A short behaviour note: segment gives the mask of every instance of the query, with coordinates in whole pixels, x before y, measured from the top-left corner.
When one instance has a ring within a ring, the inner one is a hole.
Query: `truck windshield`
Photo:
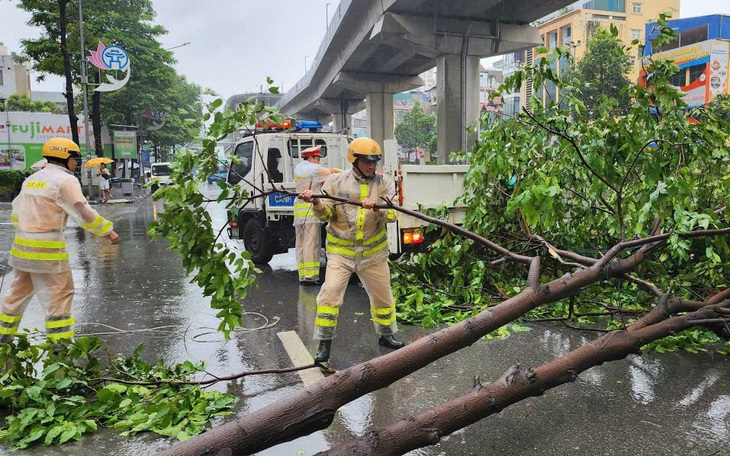
[[[151,170],[151,174],[154,176],[167,176],[171,175],[172,171],[169,165],[154,165]]]

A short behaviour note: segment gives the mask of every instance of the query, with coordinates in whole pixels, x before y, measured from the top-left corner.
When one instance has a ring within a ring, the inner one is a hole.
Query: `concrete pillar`
[[[383,147],[384,141],[394,139],[393,93],[386,93],[379,92],[375,93],[368,93],[366,96],[366,103],[367,115],[369,126],[368,130],[371,138],[375,140]]]
[[[439,165],[446,163],[450,153],[468,149],[473,145],[477,138],[477,134],[467,135],[466,130],[468,126],[475,125],[479,116],[479,74],[480,58],[476,56],[464,56],[452,54],[445,54],[437,58],[437,153]]]
[[[347,100],[341,100],[339,112],[335,112],[333,115],[333,119],[334,131],[338,132],[340,131],[344,131],[347,133],[351,133],[352,128],[352,117],[349,111],[349,104]]]

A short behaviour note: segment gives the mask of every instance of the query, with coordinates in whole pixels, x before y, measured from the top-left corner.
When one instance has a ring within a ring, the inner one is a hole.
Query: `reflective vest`
[[[315,194],[319,193],[325,180],[332,174],[331,170],[320,165],[305,160],[296,166],[294,170],[294,176],[297,194],[307,190],[312,190]],[[296,197],[294,205],[294,227],[306,223],[320,223],[319,219],[315,216],[312,210],[312,205]]]
[[[15,227],[15,238],[10,252],[9,265],[16,269],[29,272],[50,273],[66,271],[70,270],[64,233],[69,214],[82,227],[93,234],[106,237],[113,229],[112,223],[98,214],[88,203],[82,192],[79,182],[70,171],[60,166],[50,163],[46,167],[29,176],[24,182],[20,193],[12,202],[11,220]]]
[[[329,222],[327,229],[326,250],[328,254],[336,255],[355,268],[363,269],[374,262],[387,260],[388,246],[386,223],[397,221],[397,212],[392,209],[382,209],[377,211],[322,198],[319,205],[312,208],[320,220]],[[350,170],[345,172],[331,176],[322,187],[322,193],[362,202],[366,198],[374,199],[384,204],[383,197],[393,201],[396,196],[394,183],[390,177],[377,174],[371,179],[362,179]]]

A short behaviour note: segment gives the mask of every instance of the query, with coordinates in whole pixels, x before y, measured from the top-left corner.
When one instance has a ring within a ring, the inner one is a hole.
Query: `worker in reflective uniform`
[[[302,200],[313,203],[313,211],[321,220],[329,222],[326,240],[327,266],[325,281],[317,297],[317,310],[314,339],[321,341],[314,361],[325,362],[329,359],[332,340],[334,336],[339,312],[351,273],[357,274],[369,296],[372,320],[381,345],[395,349],[403,347],[404,343],[395,339],[394,335],[397,330],[395,304],[390,283],[387,234],[385,224],[397,220],[397,212],[392,209],[378,209],[374,207],[382,198],[395,199],[395,187],[391,178],[376,173],[377,163],[382,157],[380,146],[371,138],[357,138],[349,145],[347,157],[352,166],[351,170],[330,176],[324,183],[321,193],[361,202],[362,207],[350,204],[345,204],[326,198],[314,198],[314,192],[306,190],[300,194]]]
[[[296,198],[294,208],[294,223],[296,238],[296,256],[300,285],[315,285],[319,283],[321,238],[320,230],[321,222],[314,214],[312,210],[312,204]],[[320,165],[321,155],[321,146],[314,146],[302,151],[301,156],[304,160],[294,168],[294,175],[297,193],[310,190],[318,194],[326,178],[332,174],[331,170]]]
[[[21,192],[12,202],[11,220],[15,227],[15,236],[8,263],[14,268],[9,291],[3,296],[0,308],[0,343],[9,343],[17,331],[24,312],[33,296],[37,295],[46,315],[45,326],[47,340],[54,343],[74,337],[72,310],[74,291],[73,280],[66,247],[64,232],[69,214],[83,228],[95,235],[106,237],[114,244],[120,243],[120,237],[113,229],[112,223],[101,216],[89,206],[79,183],[73,172],[80,157],[79,146],[67,138],[54,138],[45,142],[41,153],[48,161],[47,166],[28,177],[23,184]]]

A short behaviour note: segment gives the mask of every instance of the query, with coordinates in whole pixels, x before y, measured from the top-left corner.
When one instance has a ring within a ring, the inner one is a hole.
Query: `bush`
[[[19,191],[22,183],[28,174],[25,171],[4,169],[0,171],[0,199],[12,199]]]

